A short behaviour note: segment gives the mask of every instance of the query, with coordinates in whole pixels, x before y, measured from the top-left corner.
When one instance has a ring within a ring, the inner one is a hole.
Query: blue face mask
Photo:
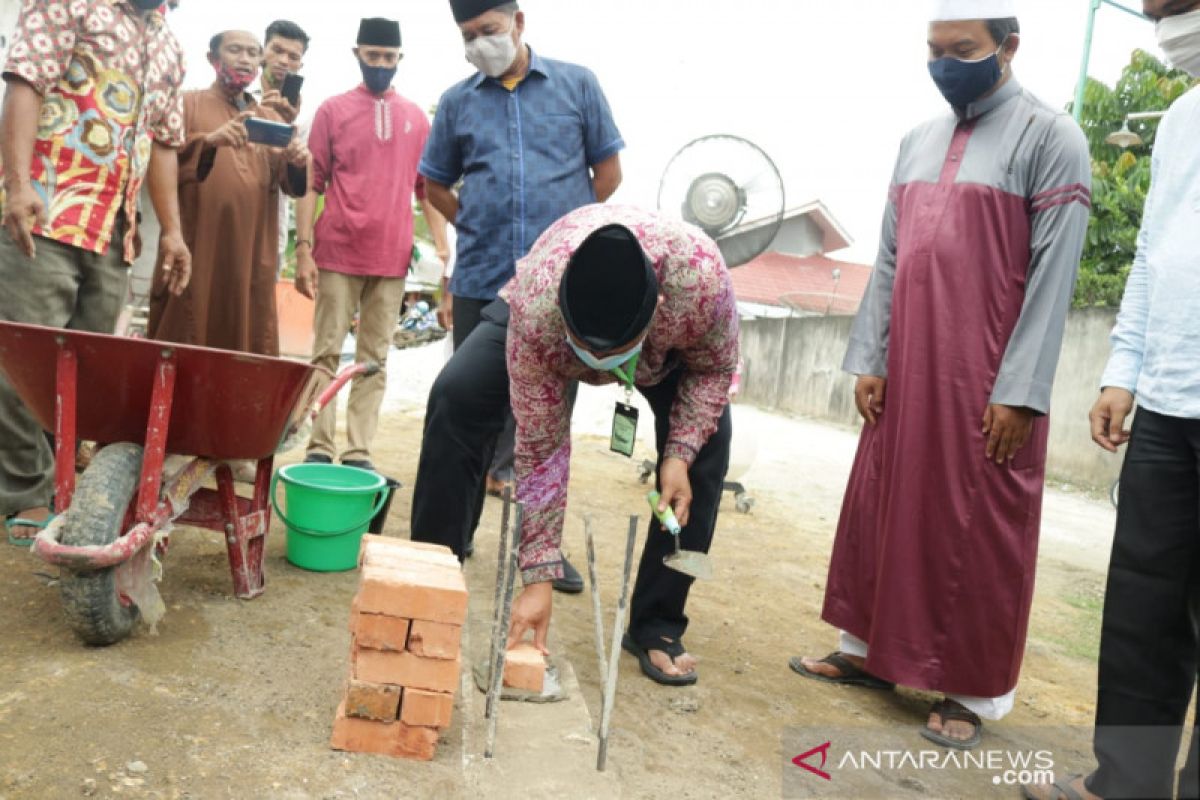
[[[398,67],[374,67],[360,61],[360,67],[365,85],[374,94],[383,94],[391,85],[398,71]]]
[[[141,10],[148,11],[156,9],[162,5],[166,0],[131,0],[134,6]]]
[[[928,67],[932,78],[947,101],[956,108],[964,109],[995,87],[1003,73],[999,59],[999,53],[1003,48],[1002,42],[999,50],[985,58],[973,61],[946,57],[929,62]]]
[[[587,366],[592,369],[603,372],[612,372],[641,354],[644,341],[639,341],[634,347],[627,351],[602,358],[596,356],[581,347],[568,337],[567,342],[578,358]]]

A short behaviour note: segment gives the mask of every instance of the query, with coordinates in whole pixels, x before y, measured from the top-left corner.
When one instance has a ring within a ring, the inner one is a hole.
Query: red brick
[[[532,644],[522,643],[509,650],[506,657],[503,682],[505,686],[539,693],[543,690],[544,675],[546,666],[544,656]]]
[[[407,725],[442,729],[450,727],[454,704],[454,695],[449,693],[431,692],[413,688],[404,688],[399,719]]]
[[[411,622],[407,619],[377,614],[358,612],[351,615],[351,631],[355,638],[357,647],[370,649],[390,651],[403,651],[406,647]]]
[[[436,729],[424,727],[413,727],[397,721],[388,723],[359,719],[347,716],[344,702],[338,709],[334,722],[330,748],[337,750],[388,755],[423,760],[432,760],[435,754],[438,737]]]
[[[371,683],[397,685],[431,691],[452,693],[457,690],[459,684],[460,660],[426,659],[409,652],[397,653],[363,649],[358,649],[353,667],[353,678]]]
[[[401,687],[374,684],[355,680],[351,680],[348,687],[344,704],[347,716],[386,722],[394,721],[398,718],[401,699]]]
[[[414,621],[410,628],[407,649],[421,657],[441,659],[457,659],[461,649],[461,634],[462,630],[460,626],[424,621]]]
[[[459,625],[464,624],[467,608],[467,590],[462,573],[428,565],[418,568],[394,568],[372,565],[363,568],[359,592],[357,598],[359,611],[412,619]]]
[[[358,562],[360,567],[376,558],[388,554],[407,554],[413,558],[422,558],[456,568],[461,568],[458,559],[448,547],[403,539],[367,534],[361,538]]]
[[[365,555],[362,566],[377,566],[419,569],[430,566],[461,572],[462,567],[457,558],[449,553],[444,554],[419,550],[385,550],[369,549]]]

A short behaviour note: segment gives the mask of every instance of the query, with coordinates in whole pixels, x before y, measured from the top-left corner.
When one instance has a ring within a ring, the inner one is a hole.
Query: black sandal
[[[1057,794],[1049,796],[1049,800],[1083,800],[1083,796],[1073,788],[1072,783],[1085,776],[1078,774],[1074,774],[1054,781],[1049,788]],[[1029,789],[1028,786],[1023,785],[1021,791],[1023,800],[1039,800]]]
[[[842,653],[836,651],[821,659],[819,663],[829,664],[839,670],[841,674],[836,677],[827,676],[812,671],[805,667],[800,656],[795,656],[789,659],[788,665],[793,671],[802,676],[826,683],[856,686],[874,689],[890,690],[895,687],[892,682],[876,677],[856,666],[846,659]]]
[[[679,640],[672,641],[660,636],[659,641],[652,647],[643,647],[634,641],[630,634],[626,633],[622,640],[622,648],[637,657],[643,674],[659,684],[669,686],[687,686],[694,685],[698,680],[698,675],[695,671],[682,675],[670,675],[659,669],[652,661],[649,654],[649,650],[658,650],[666,653],[673,660],[687,652]]]
[[[930,711],[939,715],[944,723],[952,721],[960,721],[972,724],[975,728],[975,732],[971,738],[964,740],[952,738],[932,730],[926,725],[920,731],[922,736],[932,742],[945,747],[962,750],[971,750],[980,743],[982,732],[982,721],[980,717],[956,701],[946,699],[934,704]]]

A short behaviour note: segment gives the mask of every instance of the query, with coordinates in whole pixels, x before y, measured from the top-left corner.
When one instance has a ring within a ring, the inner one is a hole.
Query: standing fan
[[[710,135],[692,141],[675,154],[667,166],[660,182],[658,201],[659,211],[671,215],[680,215],[683,220],[699,227],[717,242],[728,266],[732,268],[746,263],[764,252],[776,237],[782,224],[785,211],[785,192],[781,175],[771,158],[759,147],[746,139],[729,135]]]

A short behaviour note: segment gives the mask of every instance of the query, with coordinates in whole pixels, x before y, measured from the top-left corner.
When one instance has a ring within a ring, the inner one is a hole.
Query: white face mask
[[[1200,77],[1200,10],[1188,13],[1164,18],[1157,23],[1156,32],[1161,47],[1167,59],[1174,68],[1188,72],[1192,76]]]
[[[489,36],[481,36],[465,44],[466,60],[481,72],[493,78],[497,78],[506,72],[517,58],[518,46],[511,36],[516,23],[514,17],[512,27],[506,32]]]

